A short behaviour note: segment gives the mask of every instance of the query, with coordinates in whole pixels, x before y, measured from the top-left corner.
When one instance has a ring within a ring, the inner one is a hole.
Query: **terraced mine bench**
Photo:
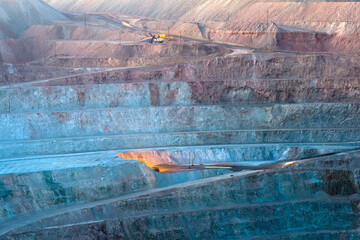
[[[86,203],[74,203],[25,216],[18,220],[11,221],[1,224],[1,235],[10,239],[18,239],[81,238],[85,237],[92,238],[102,237],[135,239],[146,238],[176,238],[180,236],[184,238],[223,238],[262,239],[290,238],[301,239],[309,236],[313,237],[335,239],[340,236],[352,239],[358,239],[360,232],[354,228],[359,222],[359,184],[358,179],[360,151],[353,151],[319,158],[312,162],[290,169],[263,171],[248,171],[223,175],[156,189],[151,189],[118,197]],[[198,218],[205,219],[199,222]]]
[[[360,131],[359,124],[359,108],[358,59],[345,56],[277,53],[272,54],[255,53],[228,56],[182,64],[172,64],[161,67],[146,67],[114,70],[1,87],[0,150],[0,173],[1,199],[0,239],[29,239],[74,238],[101,236],[111,238],[173,238],[179,236],[186,238],[239,238],[260,239],[266,235],[270,240],[279,237],[287,240],[292,233],[297,238],[327,236],[332,240],[339,236],[358,237],[358,171]],[[153,172],[144,163],[116,157],[117,153],[151,149],[151,157],[159,159],[163,156],[178,163],[231,162],[289,159],[300,159],[353,150],[349,153],[331,155],[317,159],[312,163],[275,170],[229,173],[225,170],[211,170],[170,175]],[[205,221],[198,222],[200,216]]]

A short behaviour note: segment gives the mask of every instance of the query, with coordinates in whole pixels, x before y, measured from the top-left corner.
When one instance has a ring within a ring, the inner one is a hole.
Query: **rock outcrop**
[[[51,7],[41,0],[14,0],[10,1],[2,0],[0,2],[0,39],[13,38],[17,38],[21,36],[24,31],[32,25],[39,24],[49,23],[62,20],[67,20],[67,17],[62,14]]]
[[[234,238],[251,239],[301,239],[305,237],[335,239],[342,237],[353,239],[359,238],[358,224],[359,216],[359,195],[358,180],[359,150],[320,158],[304,166],[290,169],[236,173],[181,184],[86,204],[82,204],[72,207],[56,209],[46,214],[36,214],[24,218],[33,224],[25,225],[10,221],[2,226],[5,239],[43,239],[56,238],[77,239],[108,238],[137,239],[148,238],[157,239],[164,238],[201,239],[205,238],[214,239]],[[9,224],[17,225],[19,228],[11,228]]]

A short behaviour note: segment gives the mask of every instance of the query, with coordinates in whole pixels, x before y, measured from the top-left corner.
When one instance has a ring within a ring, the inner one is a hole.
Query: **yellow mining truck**
[[[165,37],[167,36],[163,34],[155,35],[151,34],[153,33],[149,33],[151,37],[152,38],[148,41],[151,43],[163,43],[165,39],[172,39],[172,37]]]

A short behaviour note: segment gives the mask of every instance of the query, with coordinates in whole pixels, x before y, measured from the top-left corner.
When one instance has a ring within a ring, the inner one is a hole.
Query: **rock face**
[[[152,190],[141,193],[80,206],[75,210],[69,208],[54,212],[49,216],[32,216],[36,221],[31,225],[22,227],[5,235],[5,239],[38,239],[61,238],[71,239],[106,238],[117,238],[132,239],[151,238],[155,239],[166,238],[203,239],[244,238],[242,239],[262,238],[301,239],[305,236],[315,238],[322,238],[326,236],[330,239],[336,239],[340,236],[347,236],[350,240],[360,237],[357,229],[359,216],[359,187],[358,178],[359,152],[355,151],[345,154],[338,154],[331,157],[320,158],[315,162],[301,168],[262,172],[244,172],[196,181],[156,190]]]
[[[173,19],[177,20],[183,17],[189,21],[193,21],[197,18],[205,19],[215,15],[215,13],[220,17],[228,17],[229,10],[232,13],[250,1],[233,2],[231,1],[208,1],[204,0],[198,1],[193,1],[189,0],[180,2],[176,1],[167,1],[163,0],[159,1],[150,0],[140,1],[132,1],[128,0],[119,2],[114,0],[108,1],[103,1],[83,0],[79,1],[69,0],[64,1],[52,0],[46,0],[47,3],[58,9],[62,9],[63,11],[86,12],[93,12],[97,11],[102,12],[114,12],[119,11],[126,14],[138,16],[144,16],[163,19]],[[220,13],[218,9],[222,10]]]
[[[358,63],[356,58],[327,54],[253,53],[236,55],[232,54],[193,62],[161,66],[111,70],[58,78],[50,81],[26,82],[0,88],[1,99],[5,99],[1,109],[1,140],[0,145],[4,168],[0,167],[2,198],[1,206],[0,236],[6,239],[46,239],[57,238],[80,239],[88,237],[137,239],[142,238],[258,238],[275,235],[284,239],[307,236],[336,238],[341,235],[357,238],[358,198],[358,151],[316,159],[310,163],[278,170],[227,174],[226,170],[209,170],[202,172],[163,174],[153,172],[143,163],[126,159],[139,157],[160,162],[174,162],[184,164],[214,162],[268,161],[282,159],[301,159],[352,150],[358,147],[359,129]],[[134,152],[138,148],[157,148],[150,151]],[[206,219],[207,224],[196,224],[199,218]],[[120,152],[124,153],[122,159],[114,156]],[[111,151],[98,153],[83,152]]]
[[[99,28],[100,27],[84,26],[75,25],[75,24],[73,25],[32,25],[24,34],[24,38],[35,38],[41,40],[41,39],[58,40],[96,40],[100,41],[104,39],[108,41],[124,41],[125,43],[128,41],[138,41],[144,39],[145,34],[140,32],[125,31],[124,29],[120,32],[119,30]]]
[[[272,57],[254,54],[234,57],[222,57],[193,63],[169,65],[163,68],[158,67],[117,70],[94,74],[77,75],[38,83],[31,83],[22,88],[0,89],[4,100],[2,107],[1,129],[7,134],[2,135],[1,157],[18,157],[50,153],[54,154],[149,147],[165,147],[220,144],[281,143],[327,143],[359,141],[358,115],[359,107],[357,103],[359,98],[356,76],[359,63],[349,57],[296,55],[276,55]]]
[[[359,3],[352,1],[290,1],[239,1],[235,2],[222,0],[218,1],[212,0],[211,1],[203,0],[198,1],[186,0],[181,2],[160,0],[162,1],[149,0],[141,1],[132,1],[128,0],[119,2],[115,0],[107,1],[81,0],[66,0],[62,1],[56,0],[44,0],[52,6],[63,11],[84,12],[119,12],[130,15],[151,17],[154,18],[179,20],[201,22],[210,20],[223,22],[228,21],[238,23],[247,19],[249,21],[262,21],[271,20],[275,22],[295,21],[331,21],[335,20],[342,21],[349,19],[359,13],[360,9],[356,8]],[[289,11],[293,14],[289,18]]]
[[[174,34],[212,41],[233,43],[248,47],[277,50],[310,51],[316,51],[358,53],[360,46],[357,40],[359,36],[359,26],[355,20],[360,11],[360,3],[352,1],[264,1],[204,1],[193,1],[189,0],[180,2],[174,1],[156,1],[152,0],[142,1],[110,1],[74,0],[61,1],[57,0],[46,0],[49,4],[64,11],[97,11],[101,12],[106,11],[117,12],[139,16],[173,20],[173,22],[165,21],[158,21],[156,25],[149,23],[148,20],[135,22],[138,26],[149,27],[153,31],[157,31],[161,25],[163,31],[170,29]]]
[[[57,11],[45,3],[41,0],[14,0],[10,1],[2,0],[0,2],[0,39],[7,38],[15,38],[20,37],[23,32],[32,25],[37,24],[42,24],[48,22],[48,23],[61,20],[66,20],[67,18],[61,13]]]
[[[16,64],[35,61],[38,61],[38,65],[44,64],[50,66],[79,68],[88,67],[120,67],[146,65],[157,65],[176,62],[180,58],[187,58],[195,60],[197,57],[213,55],[222,55],[231,52],[227,49],[210,46],[194,44],[186,44],[172,45],[168,44],[147,46],[149,45],[120,45],[118,41],[114,42],[84,41],[71,40],[63,41],[50,41],[39,39],[15,39],[13,40],[6,40],[0,41],[0,53],[4,62],[9,63]],[[109,66],[110,63],[118,61],[118,64],[114,66]],[[51,59],[44,62],[45,58],[54,57],[53,62]]]
[[[5,64],[0,67],[0,85],[10,85],[18,83],[30,82],[59,77],[70,76],[76,75],[83,74],[90,71],[79,69],[68,69],[53,67],[33,66],[25,65],[21,65]]]
[[[196,164],[216,161],[221,162],[268,161],[279,159],[300,159],[334,153],[355,148],[354,144],[345,144],[341,148],[335,145],[325,147],[319,146],[303,146],[299,145],[287,146],[276,144],[264,146],[245,147],[241,146],[205,147],[190,148],[186,150],[175,149],[164,151],[148,151],[128,153],[120,153],[123,160],[115,156],[118,152],[98,153],[85,153],[76,155],[60,156],[46,156],[30,158],[21,158],[16,161],[1,163],[1,175],[2,199],[0,203],[1,208],[0,217],[4,227],[7,221],[41,210],[53,210],[60,207],[75,205],[81,203],[101,200],[160,187],[165,187],[193,180],[212,177],[226,172],[222,170],[209,170],[201,172],[166,174],[160,174],[152,171],[145,165],[133,160],[124,160],[133,157],[140,157],[147,161],[162,163]]]
[[[32,26],[24,35],[24,39],[2,40],[0,47],[0,239],[313,239],[359,239],[360,174],[360,111],[359,58],[355,55],[358,42],[346,41],[357,37],[355,24],[331,23],[314,24],[314,11],[307,11],[306,6],[325,8],[332,14],[339,8],[355,10],[357,4],[312,2],[301,3],[285,2],[209,1],[155,2],[147,0],[138,6],[138,1],[116,1],[112,7],[140,14],[159,17],[164,9],[171,8],[170,14],[187,22],[136,17],[113,13],[68,14],[71,22]],[[200,171],[165,174],[153,171],[149,167],[162,164],[203,165],[222,163],[224,168]],[[294,160],[280,169],[230,172],[225,164],[269,164],[285,159]],[[114,1],[81,1],[74,4],[70,1],[55,2],[68,10],[79,8],[83,2],[83,11],[107,9]],[[167,30],[175,37],[162,44],[149,44],[144,37],[161,23],[166,23]],[[287,24],[283,9],[291,9],[298,18],[304,12],[305,24]],[[255,21],[256,15],[264,17],[267,11],[277,21]],[[175,34],[191,28],[190,38],[180,39]],[[243,43],[264,49],[251,49],[236,46]],[[254,22],[241,22],[243,14]],[[237,43],[235,45],[219,44],[210,41]],[[327,20],[326,13],[318,16]],[[336,49],[337,53],[324,53]]]

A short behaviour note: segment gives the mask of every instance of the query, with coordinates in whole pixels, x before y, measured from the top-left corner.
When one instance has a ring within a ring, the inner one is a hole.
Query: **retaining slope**
[[[316,229],[335,232],[333,236],[342,232],[357,236],[358,200],[358,153],[327,158],[321,166],[241,174],[228,175],[212,180],[196,180],[221,174],[225,171],[209,171],[198,173],[184,173],[169,176],[152,172],[144,164],[115,158],[116,153],[143,149],[164,150],[189,148],[196,159],[211,156],[218,162],[224,153],[230,154],[224,158],[233,161],[250,160],[251,155],[270,160],[291,157],[299,158],[354,149],[360,145],[358,72],[359,59],[345,56],[327,55],[274,54],[250,54],[222,57],[190,63],[142,68],[117,69],[96,73],[4,86],[0,88],[0,165],[13,166],[6,172],[0,172],[1,182],[2,229],[13,229],[7,239],[39,238],[81,238],[88,231],[90,237],[101,236],[136,239],[148,236],[155,238],[181,237],[250,238],[277,234],[285,237],[292,233],[301,235]],[[124,206],[122,200],[103,200],[110,198],[140,191],[146,191],[128,199]],[[266,213],[268,220],[243,216],[238,219],[230,217],[245,212],[251,217]],[[193,228],[200,217],[211,222],[211,231],[203,225]],[[190,180],[199,181],[159,190],[152,189],[185,182]],[[213,155],[201,149],[209,145],[218,146]],[[68,211],[68,207],[79,207],[83,200],[88,208]],[[184,151],[179,161],[190,158]],[[52,216],[47,214],[57,214],[58,207],[64,215]],[[289,216],[294,211],[294,216],[285,221],[283,216]],[[114,150],[108,153],[84,153]],[[27,214],[39,218],[30,221]],[[77,156],[63,154],[83,153]],[[309,236],[322,236],[314,233]],[[325,217],[330,211],[333,215]]]
[[[310,55],[276,53],[270,54],[255,53],[214,58],[190,63],[150,67],[141,67],[86,74],[7,86],[0,89],[1,101],[1,131],[5,133],[0,136],[1,158],[8,158],[32,155],[55,154],[136,148],[224,144],[281,143],[330,143],[359,141],[359,92],[357,88],[358,58],[328,54]]]
[[[286,239],[294,234],[300,236],[309,232],[311,236],[321,236],[321,232],[311,232],[315,230],[334,232],[333,237],[342,232],[354,236],[358,236],[359,205],[359,187],[358,176],[359,150],[351,152],[338,154],[332,156],[322,157],[297,168],[265,171],[252,171],[199,180],[156,190],[152,190],[112,199],[87,204],[74,208],[60,209],[48,215],[46,213],[30,217],[27,225],[19,225],[8,223],[3,234],[10,239],[27,239],[36,238],[40,239],[64,237],[71,239],[83,239],[84,235],[90,237],[137,239],[146,237],[159,238],[175,238],[181,235],[184,239],[201,238],[219,239],[224,238],[246,238],[281,235]],[[204,219],[199,223],[199,218]]]
[[[161,174],[150,170],[145,164],[132,160],[121,159],[115,156],[119,151],[88,153],[62,155],[27,157],[0,161],[0,185],[1,189],[0,210],[0,222],[4,223],[15,218],[20,218],[41,211],[47,211],[51,208],[69,206],[84,202],[90,202],[143,191],[148,189],[168,186],[192,180],[210,177],[222,174],[227,171],[221,170],[210,170],[198,172],[167,174]],[[273,161],[279,159],[300,159],[351,150],[357,147],[356,143],[341,146],[328,144],[329,145],[274,145],[230,146],[211,146],[164,149],[155,149],[143,152],[141,157],[156,160],[170,159],[181,164],[216,162],[267,161]]]

